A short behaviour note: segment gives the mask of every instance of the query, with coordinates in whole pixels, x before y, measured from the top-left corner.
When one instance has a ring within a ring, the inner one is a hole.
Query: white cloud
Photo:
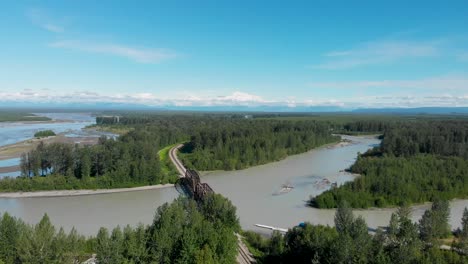
[[[170,50],[164,49],[153,49],[139,48],[131,47],[119,44],[111,43],[94,43],[71,40],[66,40],[62,41],[58,41],[50,44],[50,46],[56,48],[60,48],[83,51],[85,52],[103,54],[113,55],[127,58],[136,62],[143,63],[158,63],[162,61],[178,57],[178,54]]]
[[[215,99],[222,102],[252,102],[263,103],[268,102],[259,96],[242,92],[234,92],[233,94],[226,96],[220,96]]]
[[[364,43],[350,50],[338,51],[332,51],[325,54],[324,55],[327,59],[322,63],[313,66],[313,68],[331,70],[346,69],[366,65],[388,63],[408,58],[417,58],[438,56],[439,52],[438,42],[422,42],[400,41],[387,41],[380,41]]]
[[[165,99],[165,101],[173,104],[176,106],[249,106],[268,105],[275,102],[266,100],[259,96],[243,92],[236,91],[229,95],[217,96],[209,95],[199,96],[188,94],[184,95],[180,95],[175,99]]]
[[[449,90],[456,91],[468,91],[468,77],[460,76],[446,76],[442,77],[438,77],[416,80],[390,80],[368,81],[351,81],[329,82],[312,82],[308,85],[313,88],[338,89],[350,89],[383,88],[396,88],[413,89],[436,90],[440,90],[445,91]]]
[[[119,94],[108,95],[89,91],[61,92],[41,89],[39,90],[25,89],[19,92],[7,92],[0,91],[0,98],[6,98],[0,101],[21,102],[46,102],[69,103],[97,103],[101,102],[116,103],[132,103],[157,106],[171,105],[176,106],[244,106],[268,104],[274,102],[265,100],[259,96],[242,92],[235,92],[229,95],[221,96],[185,96],[173,98],[163,98],[151,93]]]
[[[19,92],[0,91],[0,102],[8,102],[12,103],[19,102],[44,103],[112,103],[135,104],[165,107],[228,107],[232,106],[253,107],[263,106],[272,107],[278,107],[292,109],[304,107],[324,106],[328,107],[333,106],[345,108],[369,107],[373,108],[392,107],[407,107],[440,106],[452,107],[459,106],[468,106],[468,90],[458,94],[440,93],[435,93],[423,95],[410,95],[360,96],[350,97],[345,99],[315,98],[302,98],[300,101],[295,98],[286,98],[283,100],[269,100],[257,95],[238,91],[227,95],[217,96],[210,95],[196,96],[192,95],[180,96],[169,98],[162,97],[152,93],[116,94],[103,94],[91,91],[60,92],[54,90],[34,89],[26,89]]]
[[[56,33],[61,33],[65,31],[64,27],[59,25],[56,21],[53,21],[50,17],[45,11],[41,9],[33,8],[33,9],[28,10],[27,15],[32,22],[33,23],[48,31]]]
[[[439,95],[417,96],[381,96],[369,97],[365,98],[367,103],[360,106],[363,107],[372,107],[376,108],[389,107],[404,107],[408,108],[423,107],[468,107],[468,94],[462,95],[453,95],[447,94],[445,95]]]

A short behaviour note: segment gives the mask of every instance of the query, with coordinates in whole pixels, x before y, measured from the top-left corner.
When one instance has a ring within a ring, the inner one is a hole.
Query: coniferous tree
[[[18,243],[18,239],[20,235],[21,230],[20,229],[21,226],[18,224],[16,219],[12,217],[6,212],[0,219],[0,259],[4,260],[7,263],[14,263],[18,257],[17,248]]]
[[[459,246],[463,251],[468,252],[468,208],[465,207],[463,213],[462,221],[461,225]]]
[[[339,234],[350,234],[354,220],[354,217],[351,209],[346,201],[342,201],[340,205],[337,209],[334,220],[335,226]]]
[[[108,230],[105,228],[100,228],[96,237],[96,243],[97,241],[96,249],[97,259],[99,263],[108,264],[112,264],[113,256],[114,252],[112,252],[113,249],[111,239],[110,239]]]

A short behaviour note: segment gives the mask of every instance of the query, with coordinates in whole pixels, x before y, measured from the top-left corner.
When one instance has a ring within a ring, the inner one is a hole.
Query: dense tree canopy
[[[318,146],[339,140],[339,137],[332,135],[331,127],[328,122],[310,120],[306,121],[252,120],[241,115],[213,114],[186,115],[182,114],[172,115],[144,113],[139,115],[131,114],[116,116],[97,117],[97,122],[101,127],[128,131],[116,139],[100,138],[97,145],[91,146],[72,145],[60,143],[40,144],[33,150],[22,155],[20,165],[23,177],[15,179],[0,179],[0,191],[26,191],[60,189],[84,189],[129,187],[174,182],[177,178],[177,173],[162,168],[168,164],[161,164],[158,152],[165,147],[177,143],[186,143],[181,157],[186,166],[201,170],[226,169],[226,170],[239,169],[281,159],[289,155],[304,152]]]
[[[175,128],[171,130],[167,127],[153,125],[149,126],[141,126],[116,139],[101,137],[97,145],[89,146],[81,146],[62,143],[40,144],[32,151],[22,155],[20,165],[23,177],[0,179],[0,191],[26,191],[58,189],[85,189],[129,187],[174,182],[177,178],[177,174],[172,171],[162,171],[158,152],[164,147],[184,140],[186,136]]]
[[[400,208],[397,213],[393,214],[386,232],[382,229],[378,229],[374,235],[369,234],[366,222],[360,217],[355,217],[350,209],[343,203],[337,211],[335,218],[335,228],[327,226],[315,225],[307,223],[290,229],[283,237],[274,235],[270,238],[264,238],[257,234],[250,232],[245,233],[246,240],[256,254],[259,263],[363,263],[388,264],[392,263],[405,264],[421,263],[460,264],[468,262],[468,257],[459,251],[440,250],[440,243],[427,242],[419,231],[423,227],[410,221],[408,208]],[[444,211],[444,206],[443,202],[428,210],[431,215],[436,215]],[[442,221],[438,224],[447,224]],[[433,223],[435,229],[437,224]]]
[[[91,251],[92,239],[87,240],[73,229],[70,233],[66,234],[63,229],[57,231],[50,221],[49,217],[46,214],[39,223],[33,226],[26,224],[21,220],[13,217],[6,213],[0,219],[0,260],[7,264],[14,263],[39,263],[43,264],[52,263],[73,263],[73,261],[83,261],[87,259]]]
[[[95,253],[98,263],[192,263],[196,264],[213,263],[235,263],[237,251],[237,238],[234,232],[238,231],[239,226],[235,207],[224,197],[214,194],[198,204],[186,198],[180,198],[169,204],[164,205],[158,208],[153,223],[148,226],[139,225],[135,227],[126,226],[125,228],[116,227],[110,232],[105,228],[101,228],[95,237],[86,238],[80,235],[74,230],[67,234],[61,229],[57,231],[46,214],[39,223],[33,226],[26,224],[22,221],[13,217],[6,213],[0,218],[0,260],[7,264],[18,263],[39,263],[43,264],[56,263],[80,263],[90,258]]]
[[[440,198],[444,199],[468,197],[468,122],[460,120],[440,121],[432,121],[422,120],[395,123],[385,130],[381,146],[374,149],[360,156],[350,170],[361,175],[352,182],[347,183],[340,187],[329,190],[318,196],[311,199],[311,204],[320,208],[335,208],[341,200],[347,200],[353,208],[379,207],[399,205],[403,203],[416,203],[430,201]]]
[[[312,121],[287,121],[265,120],[233,120],[229,122],[215,122],[206,125],[194,131],[190,141],[183,150],[186,154],[181,157],[187,166],[196,168],[200,170],[213,170],[222,169],[227,170],[242,169],[247,167],[261,164],[285,158],[286,156],[304,152],[316,147],[329,143],[338,141],[339,137],[331,135],[330,126],[324,123]]]
[[[50,130],[42,130],[44,131],[39,131],[34,134],[34,137],[39,138],[45,137],[54,136],[56,135],[54,131]]]
[[[384,154],[398,156],[413,156],[421,153],[445,156],[455,156],[468,159],[468,121],[462,121],[453,120],[449,121],[424,121],[400,123],[386,130],[384,136],[382,143],[381,150]]]

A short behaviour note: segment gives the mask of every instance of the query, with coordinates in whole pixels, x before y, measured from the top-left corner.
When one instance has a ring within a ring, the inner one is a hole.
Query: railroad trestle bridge
[[[187,195],[197,201],[200,201],[209,194],[214,193],[213,189],[206,183],[202,183],[199,175],[197,171],[190,169],[186,169],[184,177],[179,178],[175,185],[177,190],[181,193]]]
[[[179,178],[175,184],[175,187],[180,194],[188,196],[193,199],[198,203],[202,201],[209,195],[214,193],[213,189],[206,183],[201,183],[200,176],[196,170],[190,169],[186,169],[182,163],[177,157],[176,152],[184,145],[180,144],[180,145],[174,147],[169,151],[169,155],[171,160],[176,168],[179,174]],[[244,264],[248,264],[256,262],[246,246],[242,240],[240,235],[236,234],[238,241],[238,248],[237,263]]]

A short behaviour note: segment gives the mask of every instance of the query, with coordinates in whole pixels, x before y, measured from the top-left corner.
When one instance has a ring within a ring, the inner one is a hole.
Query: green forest
[[[405,264],[422,263],[426,264],[438,263],[443,264],[468,263],[468,257],[462,252],[468,252],[468,210],[463,211],[462,228],[455,231],[456,241],[450,244],[452,250],[444,250],[440,249],[443,239],[452,235],[448,226],[449,210],[448,201],[438,200],[433,204],[432,208],[426,211],[419,223],[413,223],[410,218],[410,211],[408,207],[401,207],[397,212],[392,214],[389,225],[384,229],[378,229],[373,235],[369,233],[365,220],[361,217],[355,217],[345,201],[339,206],[334,219],[335,227],[316,225],[305,223],[291,229],[283,236],[276,230],[271,237],[267,238],[252,232],[244,232],[245,241],[250,245],[251,251],[255,253],[258,263],[356,263],[388,264],[392,263]]]
[[[311,120],[306,121],[268,120],[251,120],[239,115],[223,114],[185,114],[171,115],[149,113],[138,115],[130,114],[117,117],[113,116],[97,117],[96,122],[101,127],[128,131],[116,139],[100,138],[97,144],[92,146],[75,145],[60,143],[40,144],[33,150],[22,155],[20,164],[22,177],[0,179],[0,191],[25,191],[75,189],[97,189],[118,188],[170,183],[177,181],[177,174],[169,164],[160,158],[167,152],[166,147],[178,143],[185,143],[180,156],[186,166],[200,170],[224,169],[229,170],[240,169],[285,158],[289,155],[303,152],[328,143],[339,141],[339,137],[331,134],[331,125],[327,122]]]
[[[449,212],[448,199],[468,196],[468,122],[464,119],[445,119],[430,117],[411,117],[341,116],[251,115],[222,113],[216,114],[186,114],[122,113],[116,116],[97,117],[98,126],[127,132],[115,139],[101,137],[96,145],[86,146],[57,143],[41,144],[21,157],[22,177],[0,179],[0,191],[26,191],[64,189],[86,189],[128,187],[173,182],[177,179],[177,174],[167,158],[167,153],[171,145],[186,143],[180,155],[187,167],[202,170],[224,169],[229,170],[240,169],[276,160],[339,140],[335,133],[360,134],[381,134],[382,145],[360,155],[349,171],[361,174],[356,180],[330,190],[310,200],[311,205],[322,208],[338,208],[335,218],[335,227],[316,225],[305,223],[290,229],[284,236],[275,231],[269,238],[247,231],[241,232],[235,208],[230,201],[217,194],[211,195],[199,203],[183,197],[159,207],[151,225],[117,227],[112,230],[102,228],[93,237],[84,237],[75,230],[68,232],[54,227],[46,214],[37,225],[31,225],[6,213],[0,217],[0,263],[80,263],[95,256],[98,263],[236,263],[237,239],[235,233],[242,232],[245,240],[259,263],[468,263],[468,210],[464,210],[461,229],[451,231],[448,224]],[[363,218],[354,216],[350,208],[374,207],[400,206],[387,227],[378,229],[372,234]],[[418,223],[412,223],[407,204],[433,201],[431,209],[427,210]],[[442,244],[450,246],[452,250],[439,249]]]
[[[309,204],[319,208],[335,208],[342,199],[348,201],[351,207],[358,208],[396,206],[406,203],[421,203],[439,198],[446,199],[468,197],[467,175],[468,159],[468,121],[465,117],[366,115],[312,115],[213,113],[175,113],[129,112],[96,117],[97,127],[127,132],[115,139],[101,138],[95,146],[70,145],[58,143],[41,144],[21,157],[22,177],[0,179],[0,191],[25,191],[71,189],[91,189],[131,187],[175,182],[177,174],[167,161],[161,161],[161,150],[178,143],[185,143],[179,155],[186,167],[201,170],[235,170],[279,160],[291,155],[305,152],[311,149],[340,140],[336,133],[357,134],[381,134],[382,142],[381,146],[360,155],[349,171],[362,175],[354,181],[311,198]]]
[[[310,204],[319,208],[334,208],[343,200],[348,201],[352,207],[357,208],[393,206],[430,201],[438,198],[445,199],[468,197],[468,122],[463,120],[433,121],[422,120],[424,121],[397,122],[384,129],[383,139],[381,146],[360,155],[355,164],[351,166],[350,171],[362,175],[351,182],[347,183],[340,187],[329,190],[316,197],[311,198]]]
[[[183,140],[183,136],[168,132],[167,128],[156,126],[151,126],[133,130],[115,140],[101,137],[96,145],[90,146],[82,146],[62,143],[40,144],[32,152],[22,154],[20,165],[23,177],[0,179],[0,191],[27,191],[44,190],[117,188],[159,184],[164,183],[172,183],[176,181],[178,175],[172,170],[163,169],[168,166],[162,162],[158,153],[163,147]]]
[[[324,123],[313,121],[288,121],[266,120],[235,120],[228,122],[213,122],[213,123],[193,132],[190,142],[183,147],[181,158],[185,165],[200,170],[237,170],[278,160],[283,159],[289,155],[302,153],[319,146],[339,141],[340,137],[331,135],[330,130],[330,126]]]
[[[46,214],[37,225],[30,225],[6,213],[0,217],[0,263],[10,264],[19,263],[57,264],[68,263],[81,263],[91,258],[95,253],[97,262],[105,264],[128,263],[189,263],[198,264],[221,263],[235,263],[237,251],[237,238],[234,233],[239,231],[239,224],[236,215],[236,208],[225,198],[217,194],[206,197],[204,201],[198,204],[187,198],[180,198],[169,204],[167,203],[157,209],[153,222],[148,227],[141,224],[135,227],[127,226],[123,228],[117,227],[112,230],[101,228],[95,236],[85,237],[81,235],[74,229],[67,233],[62,229],[57,230],[51,223],[49,218]]]
[[[92,258],[99,263],[182,263],[195,264],[236,263],[237,247],[236,233],[240,232],[236,209],[230,201],[220,195],[213,194],[198,203],[182,197],[159,207],[151,224],[146,226],[142,224],[135,226],[116,227],[111,230],[101,227],[95,236],[87,237],[80,235],[74,228],[69,232],[54,227],[46,214],[38,224],[31,225],[6,213],[0,216],[0,263],[10,264],[17,263],[80,263]],[[283,235],[276,231],[268,237],[249,231],[242,232],[244,240],[258,263],[339,263],[401,264],[420,263],[460,264],[468,262],[468,256],[463,252],[468,252],[468,209],[464,210],[461,227],[453,232],[448,226],[449,212],[449,202],[437,199],[417,224],[410,220],[410,211],[408,207],[401,207],[393,214],[387,227],[377,229],[374,234],[369,233],[367,224],[362,217],[355,217],[346,202],[341,203],[335,215],[335,227],[304,223],[290,229]],[[453,242],[446,243],[445,238],[453,238]],[[450,250],[440,248],[444,243]]]

